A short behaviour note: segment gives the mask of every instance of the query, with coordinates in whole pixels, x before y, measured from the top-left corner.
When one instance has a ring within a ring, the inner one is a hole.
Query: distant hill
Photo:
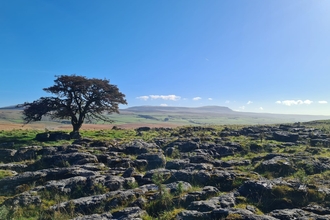
[[[0,107],[0,110],[22,110],[24,109],[16,106],[18,105],[11,105],[13,106]]]
[[[135,113],[142,112],[151,112],[155,113],[160,112],[165,113],[163,112],[174,113],[219,113],[217,114],[224,113],[234,113],[234,111],[227,107],[218,106],[214,106],[194,107],[181,107],[161,106],[137,106],[119,110],[122,112],[137,112]]]
[[[285,114],[260,113],[246,112],[234,111],[228,107],[218,106],[189,107],[182,107],[160,106],[137,106],[119,110],[122,115],[136,115],[140,117],[147,118],[158,118],[158,120],[162,120],[164,117],[169,119],[173,121],[187,121],[187,123],[198,124],[263,124],[282,123],[303,122],[315,120],[321,120],[330,119],[330,116],[314,115]],[[147,117],[147,115],[151,116],[153,117]]]
[[[188,107],[158,106],[136,106],[124,109],[120,109],[120,114],[110,114],[109,117],[117,125],[132,124],[134,123],[142,125],[147,124],[168,125],[166,124],[179,125],[217,125],[242,124],[246,125],[259,124],[272,124],[285,123],[304,122],[318,120],[326,120],[330,119],[330,116],[306,115],[284,114],[258,113],[244,112],[234,111],[228,107],[218,106]],[[18,123],[22,123],[22,108],[18,108],[15,106],[0,107],[0,121],[5,122]],[[48,123],[52,122],[61,123],[67,123],[70,121],[64,120],[59,120],[55,121],[48,117],[43,118],[42,123]],[[94,122],[94,124],[101,123],[103,122]]]

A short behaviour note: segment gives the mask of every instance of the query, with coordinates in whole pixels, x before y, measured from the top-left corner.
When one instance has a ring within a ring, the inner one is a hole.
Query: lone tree
[[[32,121],[40,121],[43,116],[49,116],[53,119],[57,118],[60,119],[70,119],[73,127],[72,135],[79,135],[79,131],[85,119],[91,122],[93,119],[112,122],[104,113],[110,114],[114,112],[119,113],[118,108],[118,104],[127,104],[124,94],[120,92],[116,85],[111,85],[109,80],[105,79],[104,80],[93,78],[89,79],[83,76],[71,75],[62,75],[60,76],[56,76],[55,85],[42,89],[45,91],[54,94],[54,97],[43,97],[31,103],[26,102],[20,106],[23,107],[23,118],[26,124]]]

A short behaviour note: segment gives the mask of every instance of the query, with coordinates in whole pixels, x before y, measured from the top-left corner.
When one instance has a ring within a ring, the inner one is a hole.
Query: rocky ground
[[[235,128],[197,127],[165,128],[140,128],[135,130],[136,139],[128,141],[106,141],[83,138],[73,141],[70,145],[49,147],[31,146],[13,149],[14,143],[2,143],[0,151],[0,168],[2,176],[0,180],[0,219],[116,219],[249,219],[253,220],[280,219],[330,219],[330,147],[330,140],[327,133],[320,130],[296,125],[259,126]],[[68,135],[57,132],[50,135],[46,133],[37,136],[42,141],[47,141],[47,138],[68,139]],[[149,138],[142,140],[147,134]]]

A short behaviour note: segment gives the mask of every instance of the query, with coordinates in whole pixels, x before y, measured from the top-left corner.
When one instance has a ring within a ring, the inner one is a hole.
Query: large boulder
[[[205,213],[194,210],[185,210],[181,212],[180,211],[176,217],[177,220],[195,220],[206,219],[210,219],[209,214],[210,213]]]
[[[298,138],[299,138],[299,134],[295,133],[288,132],[284,131],[277,131],[273,133],[273,136],[274,140],[282,142],[297,142]]]
[[[111,217],[113,217],[111,213],[105,213],[101,214],[95,214],[82,216],[74,218],[73,220],[109,220],[114,219]]]
[[[165,168],[168,169],[173,169],[178,170],[183,169],[189,165],[189,160],[180,159],[176,159],[174,160],[168,161],[166,164]]]
[[[132,201],[136,200],[137,197],[141,196],[139,192],[132,190],[121,191],[120,189],[116,191],[112,191],[104,194],[88,196],[75,199],[57,204],[49,208],[51,211],[62,210],[68,210],[68,208],[73,206],[75,213],[78,213],[86,215],[90,215],[94,213],[98,209],[103,206],[105,210],[111,210],[119,207],[124,205],[128,205]]]
[[[273,158],[268,160],[263,161],[256,169],[259,172],[270,172],[275,177],[286,176],[291,174],[295,172],[294,166],[289,159],[281,156],[277,156]]]
[[[201,212],[208,212],[218,208],[221,208],[220,204],[219,206],[219,201],[217,197],[215,197],[208,200],[198,201],[196,201],[192,202],[187,208],[189,210],[195,210]]]
[[[124,151],[125,154],[134,155],[139,155],[141,154],[148,153],[151,151],[159,148],[156,144],[148,143],[141,140],[136,140],[132,142],[124,145],[123,147]]]
[[[23,192],[25,193],[19,194],[19,195],[12,198],[7,199],[4,203],[4,204],[8,206],[21,207],[25,207],[29,205],[39,205],[41,204],[41,200],[39,196],[31,195],[31,194],[27,192]]]
[[[34,160],[36,159],[39,152],[42,148],[42,147],[35,146],[31,146],[29,147],[23,147],[18,150],[17,151],[14,156],[14,161],[19,162],[19,161],[30,160]]]
[[[190,192],[180,198],[180,204],[184,207],[186,207],[195,201],[206,200],[211,197],[215,197],[219,192],[219,191],[216,187],[210,186],[206,186],[201,190],[203,191],[198,191]]]
[[[137,160],[146,160],[148,164],[147,165],[146,169],[148,170],[165,167],[166,161],[166,160],[165,156],[161,153],[151,154],[153,153],[148,153],[146,154],[138,155]]]
[[[65,132],[58,131],[54,132],[46,132],[37,134],[35,138],[36,140],[41,142],[48,141],[53,141],[66,140],[70,140],[71,138],[70,134],[69,134]]]
[[[311,139],[310,141],[310,145],[314,147],[316,146],[320,146],[319,145],[323,147],[329,147],[330,145],[330,140],[328,139],[323,139],[317,138],[319,139]]]
[[[139,207],[128,207],[116,212],[115,212],[112,214],[114,219],[127,220],[136,219],[140,219],[147,214],[147,212]]]
[[[16,187],[24,185],[28,185],[32,183],[39,185],[51,180],[59,180],[68,178],[76,176],[85,176],[85,177],[97,175],[98,172],[87,170],[78,166],[70,166],[72,167],[59,168],[49,169],[45,169],[32,172],[25,172],[11,177],[7,177],[0,180],[0,195],[8,194],[15,191]]]
[[[194,151],[194,150],[199,148],[199,144],[196,142],[190,141],[186,141],[188,142],[184,142],[178,143],[178,148],[180,152],[190,152]]]
[[[330,215],[319,215],[309,212],[305,211],[301,209],[276,209],[278,210],[273,210],[270,214],[271,216],[276,218],[279,219],[283,220],[302,219],[330,219]]]
[[[210,164],[212,163],[214,159],[210,156],[206,154],[207,155],[203,154],[197,154],[199,155],[191,156],[189,159],[191,164],[192,163],[210,163]]]
[[[15,154],[17,151],[18,150],[8,149],[0,149],[0,162],[11,162],[15,159],[13,158]]]
[[[241,185],[238,189],[239,194],[245,197],[249,197],[252,201],[258,201],[264,194],[266,195],[270,194],[275,184],[273,181],[267,180],[259,180],[261,181],[255,180],[247,180],[249,181],[245,181],[243,185]]]
[[[97,163],[98,161],[97,157],[94,155],[90,153],[80,152],[72,152],[74,153],[69,153],[50,155],[42,157],[39,161],[38,161],[34,164],[30,165],[31,169],[39,168],[65,167],[67,167],[73,165],[80,165],[90,163]]]
[[[0,164],[0,169],[3,170],[9,170],[17,172],[23,172],[28,166],[26,164],[10,163],[6,163],[4,164]]]

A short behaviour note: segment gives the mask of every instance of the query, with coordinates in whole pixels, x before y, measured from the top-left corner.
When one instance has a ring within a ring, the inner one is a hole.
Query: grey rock
[[[149,127],[143,126],[145,127],[140,127],[134,130],[138,131],[137,132],[149,131],[152,129]]]
[[[166,161],[165,156],[161,153],[153,154],[148,154],[150,153],[146,154],[138,155],[137,160],[145,160],[149,163],[148,164],[146,168],[148,170],[155,169],[163,167],[165,167]]]
[[[146,168],[148,164],[148,161],[144,159],[138,159],[134,161],[133,160],[133,165],[136,169],[141,170],[147,169]]]
[[[190,192],[182,197],[181,196],[180,203],[183,207],[186,207],[192,203],[192,202],[197,201],[205,200],[211,197],[215,197],[219,192],[219,191],[216,187],[210,186],[205,186],[202,191],[200,191]]]
[[[146,216],[147,212],[139,207],[126,207],[128,208],[124,208],[124,209],[113,213],[113,218],[120,220],[128,220],[136,218],[142,218],[145,214]]]
[[[268,214],[271,214],[269,215],[278,219],[285,220],[299,219],[303,220],[316,219],[321,220],[321,219],[325,220],[330,219],[330,215],[318,215],[313,213],[307,212],[303,210],[299,209],[277,209],[279,210],[274,210]]]
[[[80,176],[77,176],[73,177],[65,179],[48,181],[44,186],[45,189],[50,190],[54,190],[54,189],[59,192],[70,193],[73,189],[74,191],[77,186],[85,186],[87,181],[87,177]]]
[[[199,144],[195,142],[191,141],[186,141],[188,142],[177,142],[176,145],[178,145],[178,148],[180,152],[190,152],[194,151],[194,150],[199,148]]]
[[[136,197],[140,196],[139,192],[134,191],[132,190],[128,190],[124,191],[118,190],[119,191],[114,191],[104,194],[91,196],[83,197],[58,204],[51,207],[50,208],[51,212],[60,209],[66,209],[70,206],[74,206],[75,208],[74,212],[79,213],[81,213],[86,215],[93,214],[94,210],[98,208],[101,204],[105,205],[105,209],[108,210],[118,207],[122,205],[127,204],[131,201],[135,201]]]
[[[167,156],[171,157],[174,153],[176,148],[172,147],[168,147],[164,150],[166,151],[164,152],[166,156]]]
[[[189,158],[191,164],[192,163],[210,163],[210,164],[212,163],[214,159],[211,156],[207,155],[195,155],[197,156],[193,156]]]
[[[284,131],[276,131],[278,132],[274,132],[273,135],[274,140],[282,142],[296,142],[298,140],[299,136],[299,134],[295,133],[288,132]]]
[[[104,185],[112,191],[118,190],[123,188],[125,183],[125,178],[124,178],[121,176],[116,176],[110,175],[106,177]]]
[[[7,164],[0,164],[0,169],[5,170],[10,170],[18,172],[23,172],[28,166],[25,164],[9,163],[5,163]]]
[[[65,140],[69,140],[71,139],[70,135],[64,132],[57,131],[55,132],[49,132],[41,133],[37,134],[35,138],[36,140],[41,142],[46,141],[52,141]]]
[[[122,177],[127,178],[127,177],[131,177],[134,172],[135,172],[135,168],[133,167],[129,167],[131,168],[126,169],[122,176]]]
[[[187,208],[189,210],[195,210],[201,212],[208,212],[218,208],[221,208],[220,204],[219,206],[219,201],[217,197],[215,197],[208,200],[198,201],[196,201],[192,202]]]
[[[14,156],[14,160],[18,162],[20,161],[29,160],[35,160],[37,157],[38,151],[39,151],[43,148],[41,147],[35,146],[32,146],[28,147],[23,147],[18,150],[17,151]]]
[[[110,168],[128,168],[134,166],[134,162],[129,158],[119,157],[118,156],[114,158],[108,159],[107,164]]]
[[[96,156],[92,154],[88,153],[79,152],[75,152],[73,153],[69,153],[50,155],[42,157],[39,161],[38,161],[34,164],[32,164],[30,169],[41,168],[62,167],[64,167],[72,165],[80,165],[90,163],[97,163],[98,161]]]
[[[330,140],[328,139],[322,139],[318,138],[320,139],[311,139],[310,141],[310,145],[314,147],[319,145],[325,147],[329,147],[330,145]]]
[[[95,214],[89,215],[78,217],[77,217],[71,220],[110,220],[114,219],[111,217],[113,217],[111,213],[105,213],[101,214]]]
[[[218,198],[221,208],[230,208],[235,206],[236,204],[236,200],[234,194],[235,193],[227,193],[229,194],[222,195],[218,197]]]
[[[189,182],[191,183],[194,179],[194,173],[191,172],[187,170],[172,170],[172,174],[169,180],[170,182],[179,181]],[[204,182],[206,182],[205,180]]]
[[[265,215],[257,215],[248,210],[244,209],[228,208],[230,209],[216,209],[212,211],[210,215],[212,218],[213,219],[226,219],[231,215],[235,215],[235,218],[233,219],[253,220],[277,220],[277,218]]]
[[[216,145],[218,146],[214,146],[211,150],[216,152],[218,155],[219,156],[221,157],[233,155],[235,151],[235,148],[229,147],[230,146],[226,146]]]
[[[249,160],[231,160],[227,161],[222,161],[221,166],[222,167],[227,167],[242,166],[247,166],[251,164],[251,161]]]
[[[323,207],[319,205],[313,204],[311,204],[306,207],[302,208],[305,211],[314,213],[320,215],[330,215],[330,208],[328,207]]]
[[[176,220],[202,220],[200,219],[206,220],[211,219],[209,215],[209,213],[205,213],[194,210],[185,210],[181,212],[176,216]]]
[[[12,177],[7,177],[0,180],[0,194],[5,194],[15,190],[16,187],[23,184],[30,184],[34,182],[44,182],[52,180],[59,180],[68,178],[76,176],[93,176],[99,174],[96,172],[92,171],[83,169],[78,166],[72,166],[72,167],[45,169],[37,171],[31,172],[30,171],[22,173]]]
[[[251,198],[251,199],[256,198],[256,199],[260,197],[263,193],[270,193],[273,188],[275,185],[275,183],[269,180],[259,180],[261,181],[255,180],[247,180],[249,181],[245,181],[243,185],[238,188],[238,193],[239,191],[240,195]]]
[[[18,150],[8,149],[0,149],[0,161],[3,162],[12,162],[14,159],[13,158],[15,154],[17,151]]]
[[[138,155],[151,152],[152,150],[159,149],[159,148],[156,144],[152,143],[148,143],[141,140],[136,140],[132,142],[124,145],[123,148],[124,148],[124,152],[125,154],[134,155]]]
[[[194,170],[199,170],[212,171],[213,169],[213,164],[207,163],[189,163],[187,167],[186,168]]]
[[[12,206],[19,207],[17,206],[24,207],[25,207],[31,204],[34,205],[39,205],[41,204],[41,200],[39,196],[28,194],[30,193],[25,192],[23,193],[18,195],[12,198],[5,200],[4,204],[8,206]]]
[[[185,159],[187,160],[181,159],[176,159],[174,160],[168,161],[166,164],[165,168],[168,169],[173,169],[178,170],[183,169],[189,165],[189,160]]]
[[[229,193],[218,197],[212,197],[211,199],[200,201],[195,201],[190,204],[187,209],[190,210],[196,210],[202,212],[208,212],[212,211],[216,209],[231,208],[235,206],[236,204],[235,198],[233,193]]]
[[[170,193],[174,194],[179,192],[179,188],[180,186],[181,188],[180,190],[185,191],[187,191],[193,187],[187,182],[179,181],[176,182],[173,182],[165,185],[166,188],[169,189]]]
[[[4,143],[0,143],[0,148],[13,148],[15,146],[15,142],[2,142]]]
[[[273,158],[272,159],[263,161],[256,169],[257,171],[262,172],[270,172],[272,173],[274,177],[285,176],[292,174],[294,172],[295,172],[294,166],[289,159],[281,156],[277,156]]]

